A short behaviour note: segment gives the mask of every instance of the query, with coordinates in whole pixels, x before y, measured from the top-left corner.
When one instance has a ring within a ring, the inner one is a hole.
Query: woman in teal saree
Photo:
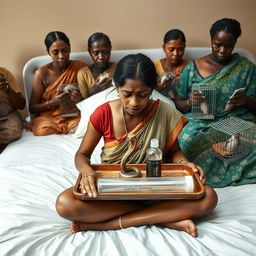
[[[243,159],[231,164],[226,163],[214,157],[210,153],[212,132],[211,123],[231,117],[236,117],[248,121],[255,122],[256,102],[256,66],[246,58],[232,53],[237,40],[241,33],[240,24],[236,20],[230,19],[223,19],[214,23],[210,31],[211,37],[212,53],[209,55],[188,64],[181,76],[177,88],[177,94],[176,105],[179,110],[184,113],[186,117],[189,121],[179,136],[179,141],[182,151],[189,157],[190,161],[193,161],[204,168],[207,178],[208,184],[215,187],[223,187],[229,185],[240,185],[256,182],[256,142],[254,137],[253,149],[251,153]],[[193,84],[206,84],[214,87],[216,91],[215,120],[192,120],[191,107],[193,101],[203,101],[203,95],[198,92],[191,93]],[[231,98],[231,96],[234,91],[245,86],[245,93],[240,93]],[[231,111],[224,111],[227,100],[232,107]]]

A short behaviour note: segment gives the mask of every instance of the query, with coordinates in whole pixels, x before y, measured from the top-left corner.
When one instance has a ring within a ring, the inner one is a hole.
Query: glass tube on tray
[[[186,175],[187,176],[164,177],[130,178],[132,179],[109,178],[100,178],[97,180],[98,192],[101,193],[111,193],[134,192],[190,192],[194,192],[194,181],[192,176]]]

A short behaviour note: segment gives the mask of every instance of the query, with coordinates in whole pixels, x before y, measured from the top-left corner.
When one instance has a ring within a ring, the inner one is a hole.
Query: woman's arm
[[[175,98],[175,102],[177,109],[183,113],[187,113],[191,111],[192,105],[193,104],[197,104],[205,99],[205,97],[202,93],[195,91],[191,93],[190,94],[188,99],[185,99],[178,95]]]
[[[22,110],[25,106],[25,100],[21,93],[16,93],[9,85],[6,81],[4,85],[0,84],[0,90],[4,90],[7,94],[9,97],[10,104],[16,109],[18,109]]]
[[[12,73],[7,70],[7,72],[6,76],[3,76],[1,73],[0,80],[0,89],[5,91],[9,98],[10,104],[16,109],[20,109],[20,110],[24,109],[25,105],[25,100],[21,93],[19,92],[17,93],[12,87],[13,85],[15,89],[16,87],[16,80],[12,74]]]
[[[181,163],[187,165],[192,168],[195,173],[198,173],[200,179],[202,183],[205,183],[206,180],[205,175],[203,169],[199,166],[193,163],[188,161],[184,153],[181,150],[178,142],[176,139],[176,141],[172,147],[170,151],[170,158],[171,162],[181,164]]]
[[[189,98],[187,99],[185,99],[178,95],[176,95],[175,99],[174,99],[176,107],[180,112],[184,114],[185,113],[187,113],[191,111],[191,102]]]
[[[33,113],[37,114],[48,111],[57,107],[62,102],[65,95],[65,93],[60,93],[62,92],[57,93],[55,97],[48,101],[44,102],[42,102],[42,97],[45,90],[45,87],[43,81],[42,74],[40,74],[41,70],[37,70],[35,74],[33,81],[32,90],[29,107],[30,112]]]
[[[96,130],[93,126],[91,122],[89,121],[86,133],[85,134],[80,146],[75,156],[75,165],[78,170],[82,175],[82,179],[80,184],[82,193],[87,193],[89,197],[96,197],[97,193],[95,185],[95,177],[96,179],[95,173],[90,164],[90,156],[100,140],[101,136]]]

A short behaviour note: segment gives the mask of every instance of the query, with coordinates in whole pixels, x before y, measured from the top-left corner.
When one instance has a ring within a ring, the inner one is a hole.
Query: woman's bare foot
[[[111,219],[113,220],[104,221],[96,223],[89,223],[74,221],[73,220],[70,226],[70,228],[71,232],[74,233],[82,231],[93,230],[98,230],[102,231],[107,230],[113,230],[120,229],[118,219]]]
[[[80,228],[80,222],[75,221],[71,221],[73,222],[70,224],[70,229],[71,233],[75,233],[81,231]]]
[[[192,220],[188,219],[184,220],[170,223],[162,223],[162,226],[167,227],[173,229],[181,230],[186,232],[192,236],[192,237],[196,237],[198,236],[197,229],[195,224]]]

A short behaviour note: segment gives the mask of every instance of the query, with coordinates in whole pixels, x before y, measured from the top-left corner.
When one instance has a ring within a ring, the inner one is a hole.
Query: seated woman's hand
[[[157,90],[160,92],[164,89],[168,87],[172,81],[173,79],[172,77],[168,77],[165,79],[161,82],[161,80],[163,79],[159,78],[157,86]]]
[[[189,97],[190,104],[198,104],[202,102],[204,99],[205,101],[205,97],[201,92],[197,91],[193,91],[193,93],[192,91]]]
[[[105,78],[101,80],[100,79],[100,78],[97,79],[95,85],[99,90],[100,91],[104,90],[110,87],[111,85],[112,87],[112,79],[110,77],[106,77],[108,78]]]
[[[58,87],[54,98],[53,97],[53,102],[54,100],[55,105],[59,105],[66,101],[66,99],[67,101],[69,97],[69,93],[68,91],[64,91],[63,89],[65,85],[62,85]]]
[[[238,93],[229,99],[229,103],[233,105],[233,107],[240,107],[246,105],[247,97],[245,93],[243,92],[239,92],[241,93]]]
[[[90,197],[95,197],[97,196],[97,192],[95,184],[96,182],[96,175],[93,169],[89,169],[83,172],[81,172],[82,176],[82,178],[80,182],[80,187],[81,191],[83,194],[87,194]]]
[[[77,103],[84,99],[81,93],[79,88],[78,88],[74,90],[70,92],[69,91],[69,96],[72,101],[76,103]]]
[[[100,77],[98,77],[95,84],[94,85],[92,89],[89,94],[90,96],[97,93],[102,91],[112,86],[112,79],[110,78],[111,77],[105,78],[101,80]]]
[[[8,90],[9,86],[8,88],[9,85],[7,80],[2,77],[0,77],[0,89],[7,90]]]
[[[192,168],[195,173],[198,174],[200,181],[204,184],[206,181],[205,173],[204,173],[203,169],[199,166],[192,162],[183,161],[182,164],[184,164]]]

